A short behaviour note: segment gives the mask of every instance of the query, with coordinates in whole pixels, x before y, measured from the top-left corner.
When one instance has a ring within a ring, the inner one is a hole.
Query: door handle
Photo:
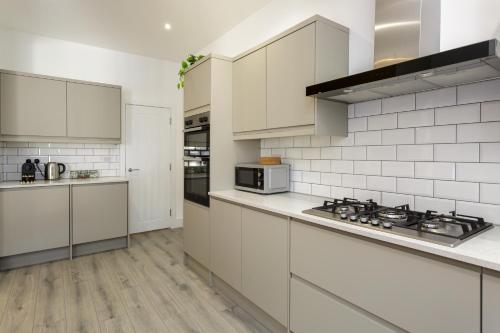
[[[139,171],[141,170],[137,168],[128,168],[128,172]]]

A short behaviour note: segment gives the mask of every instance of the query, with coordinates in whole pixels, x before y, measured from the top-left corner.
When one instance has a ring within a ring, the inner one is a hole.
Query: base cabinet
[[[56,187],[42,187],[0,190],[0,257],[9,256],[69,246],[69,186],[58,186]]]
[[[482,323],[482,333],[497,333],[500,329],[500,272],[486,271],[483,274],[482,303],[483,314]]]
[[[183,230],[184,248],[185,252],[197,261],[206,267],[210,267],[210,227],[209,208],[186,200],[184,202],[184,226]]]
[[[126,236],[128,231],[128,196],[127,183],[114,183],[112,184],[104,184],[78,185],[72,186],[72,209],[73,231],[73,245],[121,237]]]
[[[360,310],[337,298],[332,297],[324,292],[293,277],[290,283],[290,330],[295,333],[320,333],[343,332],[395,333],[402,331],[393,328],[368,314],[364,313]]]
[[[249,209],[243,207],[242,212],[242,293],[255,304],[283,325],[287,326],[288,264],[288,222],[287,218],[273,215]]]

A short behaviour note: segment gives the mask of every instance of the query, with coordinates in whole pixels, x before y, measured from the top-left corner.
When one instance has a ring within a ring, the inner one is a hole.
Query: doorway
[[[126,125],[126,145],[125,170],[129,183],[129,227],[130,233],[135,233],[171,227],[171,202],[172,184],[171,175],[172,139],[171,112],[170,108],[126,104],[125,109]]]

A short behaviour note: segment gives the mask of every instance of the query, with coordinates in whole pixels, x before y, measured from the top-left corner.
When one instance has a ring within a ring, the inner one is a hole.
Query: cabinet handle
[[[141,170],[137,168],[128,168],[128,172],[139,171]]]

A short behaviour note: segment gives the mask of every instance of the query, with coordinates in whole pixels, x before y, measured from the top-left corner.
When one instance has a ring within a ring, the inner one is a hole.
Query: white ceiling
[[[0,27],[26,32],[147,56],[178,61],[191,52],[195,52],[208,44],[269,2],[270,0],[143,0],[0,0]],[[166,21],[173,26],[169,32],[163,28]]]

